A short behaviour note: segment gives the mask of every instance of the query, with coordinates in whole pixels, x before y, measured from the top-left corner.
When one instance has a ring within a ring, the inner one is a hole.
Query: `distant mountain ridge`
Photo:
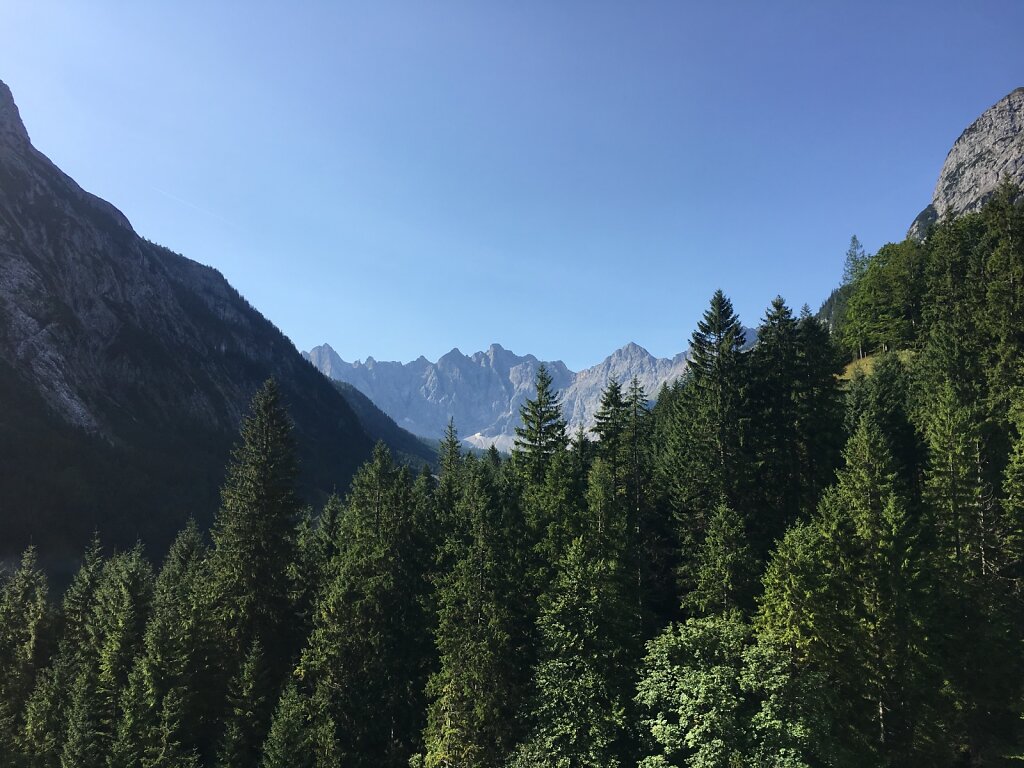
[[[515,441],[515,427],[520,424],[519,409],[528,397],[533,396],[536,373],[542,361],[532,355],[519,356],[497,344],[468,356],[454,348],[434,363],[422,357],[407,363],[377,361],[371,357],[364,361],[346,362],[326,343],[303,354],[325,375],[356,387],[404,429],[430,439],[440,436],[452,417],[464,442],[480,449],[494,445],[500,450],[510,450]],[[640,345],[629,343],[595,366],[574,373],[562,361],[544,361],[556,387],[561,393],[563,410],[570,429],[591,427],[604,387],[612,377],[626,385],[636,376],[652,400],[664,383],[674,381],[686,371],[686,353],[669,358],[656,358]]]

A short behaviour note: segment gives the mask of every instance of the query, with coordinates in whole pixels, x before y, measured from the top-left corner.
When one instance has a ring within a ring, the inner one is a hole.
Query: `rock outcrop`
[[[978,210],[1002,182],[1007,181],[1024,186],[1024,88],[1017,88],[987,110],[961,134],[946,157],[931,202],[916,218],[907,235],[921,240],[933,223],[948,215],[954,216]]]

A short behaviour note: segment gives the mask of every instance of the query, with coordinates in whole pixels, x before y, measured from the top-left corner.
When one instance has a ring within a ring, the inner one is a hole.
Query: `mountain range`
[[[341,391],[305,360],[283,334],[257,311],[217,272],[140,237],[120,210],[83,190],[33,146],[8,87],[0,82],[0,403],[0,557],[34,542],[52,556],[77,555],[96,530],[109,545],[130,546],[140,538],[159,552],[190,515],[205,525],[217,507],[219,487],[240,420],[254,391],[269,377],[275,377],[293,419],[301,463],[300,489],[311,503],[346,487],[353,472],[368,456],[382,429],[393,438],[402,431],[360,404],[364,424]],[[430,461],[432,450],[407,434],[401,448]]]
[[[325,375],[356,387],[404,429],[427,438],[440,438],[451,418],[465,443],[478,449],[493,446],[505,452],[514,446],[516,427],[520,425],[519,410],[526,399],[535,393],[535,379],[541,361],[533,355],[520,356],[497,344],[468,356],[454,348],[434,362],[422,357],[408,363],[375,361],[371,356],[364,361],[346,362],[326,343],[304,354]],[[670,358],[657,358],[640,346],[632,342],[619,349],[597,365],[574,373],[562,361],[545,361],[545,365],[561,395],[562,408],[570,430],[591,428],[604,386],[613,378],[626,386],[635,376],[652,399],[661,387],[683,375],[687,365],[685,352]]]

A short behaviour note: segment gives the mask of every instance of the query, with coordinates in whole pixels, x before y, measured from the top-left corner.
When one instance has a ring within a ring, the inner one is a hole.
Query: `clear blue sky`
[[[754,325],[775,293],[816,308],[840,278],[843,253],[853,232],[872,250],[901,236],[930,196],[945,154],[960,132],[982,111],[1024,81],[1024,2],[489,2],[452,0],[366,3],[146,2],[10,0],[0,5],[0,77],[11,86],[35,145],[83,185],[123,209],[139,233],[218,269],[303,350],[328,340],[344,358],[433,359],[455,346],[468,353],[494,342],[580,369],[632,339],[660,356],[680,352],[714,288],[725,288],[746,323]]]

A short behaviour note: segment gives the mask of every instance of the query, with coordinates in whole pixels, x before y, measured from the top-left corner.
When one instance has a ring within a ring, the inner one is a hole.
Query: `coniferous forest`
[[[1016,189],[1004,186],[981,212],[942,222],[923,240],[887,245],[871,257],[852,244],[844,281],[819,317],[771,300],[751,346],[725,292],[716,292],[692,337],[688,376],[660,392],[645,392],[634,382],[607,382],[593,435],[568,434],[550,378],[542,368],[512,455],[464,453],[453,424],[441,446],[438,470],[410,471],[379,446],[344,495],[305,509],[296,491],[297,450],[284,400],[272,380],[256,394],[234,450],[212,530],[186,527],[159,563],[142,551],[87,550],[69,586],[50,584],[30,548],[0,591],[0,765],[22,768],[344,767],[616,767],[984,766],[1009,764],[1024,753],[1024,601],[1024,202]]]

